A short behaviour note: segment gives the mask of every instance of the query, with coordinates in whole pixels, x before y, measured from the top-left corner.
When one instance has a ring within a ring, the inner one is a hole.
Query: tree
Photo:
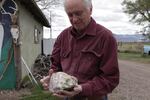
[[[55,7],[56,9],[56,6],[62,6],[62,4],[63,0],[34,0],[40,8],[47,18],[48,19],[52,19],[55,20],[53,19],[57,16],[53,11],[52,13],[51,8]],[[53,20],[48,20],[51,21]],[[50,23],[51,23],[51,22],[50,21]]]
[[[41,10],[45,10],[49,9],[54,6],[60,6],[62,2],[62,0],[35,0],[36,3],[40,6]]]
[[[140,31],[143,32],[144,35],[148,36],[149,40],[150,38],[150,0],[124,0],[122,3],[122,4],[124,7],[124,12],[130,15],[131,19],[131,22],[132,20],[135,24],[136,23],[140,25],[143,25],[143,29]]]
[[[62,16],[56,14],[56,12],[52,10],[52,8],[55,9],[59,6],[62,6],[63,4],[63,0],[34,0],[45,15],[46,16],[48,20],[51,25],[52,26],[52,22],[56,21],[55,20],[55,18],[60,17]],[[52,27],[50,29],[51,29],[50,32],[52,31]]]
[[[65,0],[34,0],[40,8],[47,18],[48,19],[54,19],[52,20],[48,20],[51,21],[55,20],[56,15],[58,18],[58,15],[50,9],[54,8],[52,9],[54,9],[58,7],[63,5],[63,1]],[[50,21],[50,23],[51,23],[51,22]]]

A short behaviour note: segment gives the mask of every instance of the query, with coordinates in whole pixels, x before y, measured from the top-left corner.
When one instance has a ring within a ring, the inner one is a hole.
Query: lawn
[[[122,52],[118,53],[119,60],[120,59],[127,60],[140,62],[143,63],[150,63],[150,55],[144,55],[140,53],[129,53]]]
[[[33,87],[31,90],[31,95],[21,96],[20,100],[59,100],[59,99],[51,95],[49,91],[45,91],[41,88]]]

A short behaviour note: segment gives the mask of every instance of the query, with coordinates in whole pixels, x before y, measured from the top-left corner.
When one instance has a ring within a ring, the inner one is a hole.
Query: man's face
[[[66,12],[72,25],[76,30],[80,31],[84,29],[88,24],[90,21],[91,14],[92,10],[92,9],[93,8],[89,9],[84,5],[82,0],[67,0],[65,7]]]

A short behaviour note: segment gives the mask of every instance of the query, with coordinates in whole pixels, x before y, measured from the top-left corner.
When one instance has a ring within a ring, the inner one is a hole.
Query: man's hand
[[[53,93],[53,95],[59,97],[60,98],[64,98],[68,97],[69,98],[74,96],[78,94],[82,91],[82,89],[81,85],[78,85],[74,87],[73,91],[61,90],[55,93]]]
[[[49,89],[49,84],[50,78],[53,72],[54,72],[53,69],[50,69],[49,71],[49,75],[41,79],[40,81],[44,89],[47,90]]]

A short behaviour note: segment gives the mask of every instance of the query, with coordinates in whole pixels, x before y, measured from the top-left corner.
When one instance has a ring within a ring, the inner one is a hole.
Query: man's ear
[[[92,7],[91,8],[90,7],[91,13],[93,8]]]
[[[90,12],[92,15],[92,7],[91,5]]]

